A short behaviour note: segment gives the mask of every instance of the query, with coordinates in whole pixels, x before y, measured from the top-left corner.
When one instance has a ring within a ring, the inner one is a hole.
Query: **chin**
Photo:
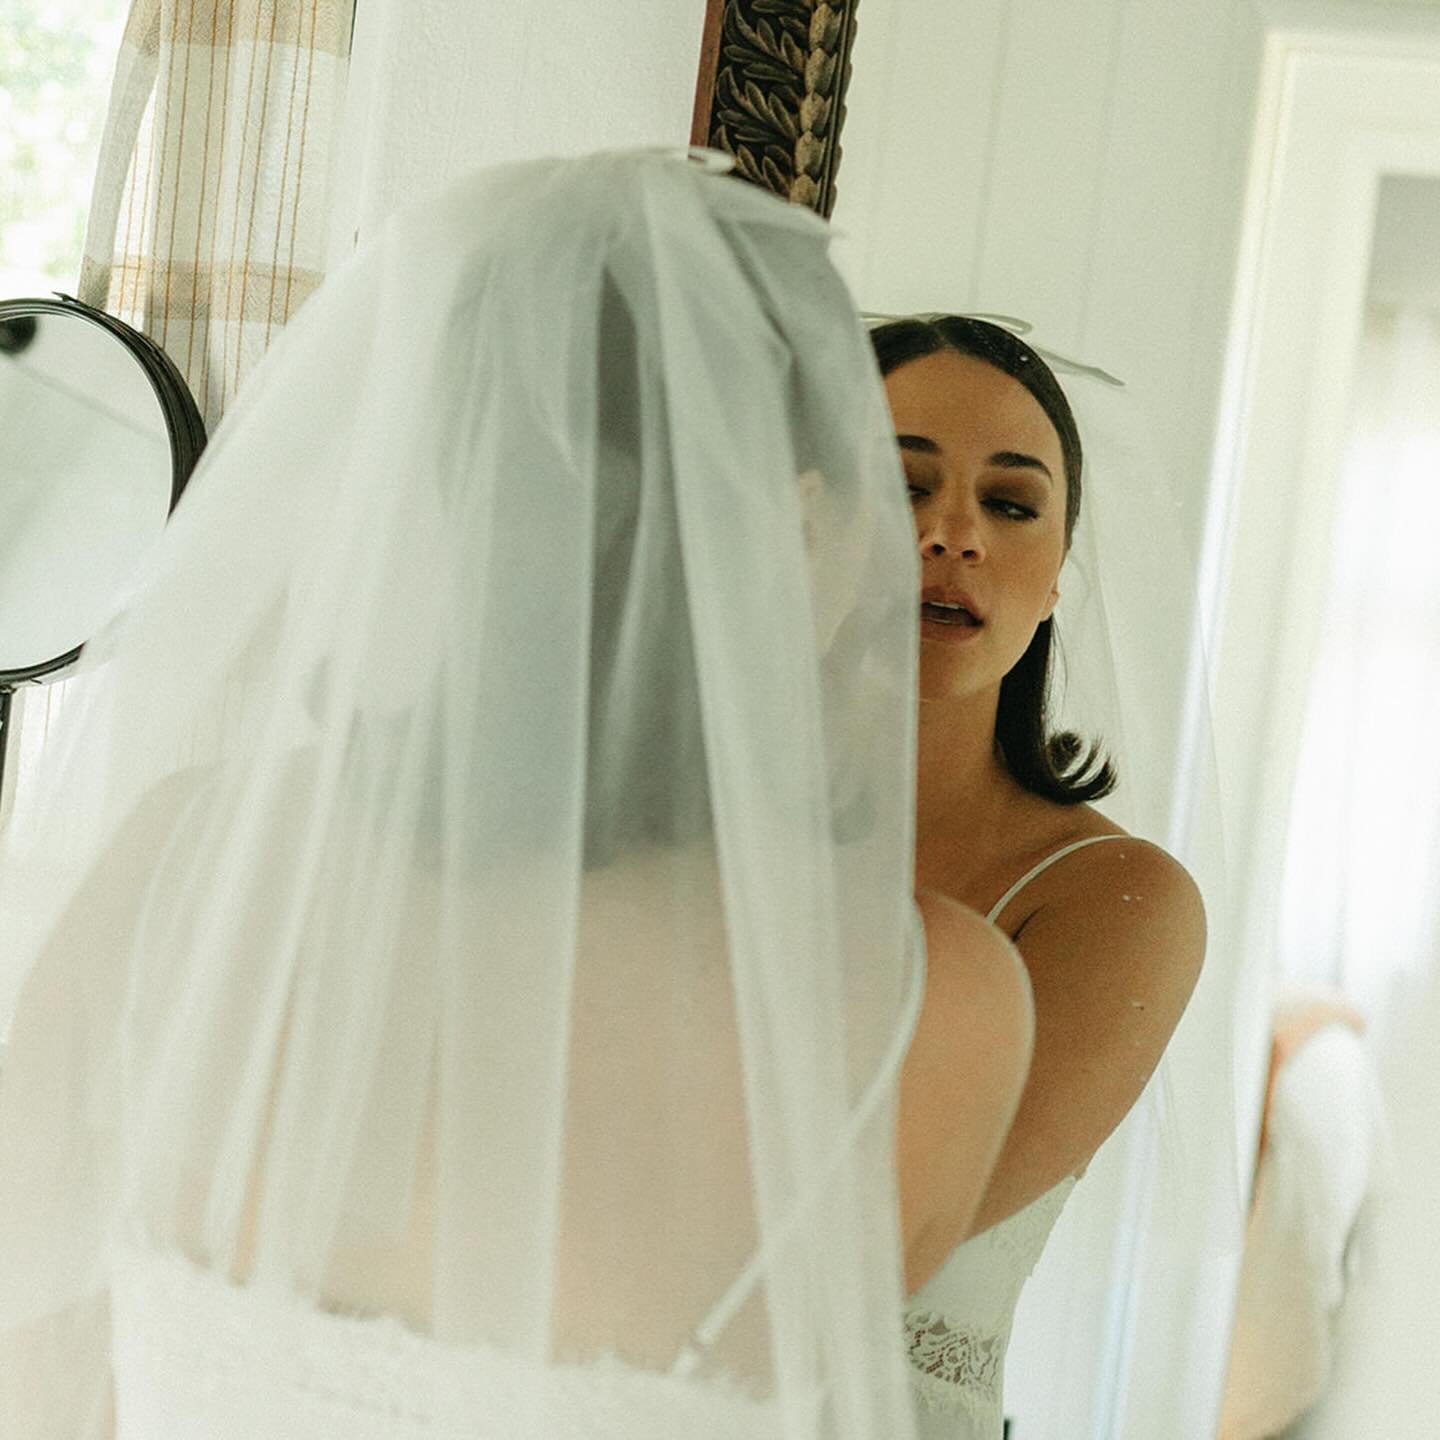
[[[927,665],[922,657],[918,678],[918,694],[921,701],[943,701],[963,698],[975,689],[973,678],[955,673],[955,667],[940,665],[933,666]]]
[[[927,655],[927,647],[922,641],[918,670],[918,694],[921,702],[960,701],[996,688],[1003,679],[1003,674],[990,674],[988,666],[983,669],[965,661],[971,658],[949,654]]]

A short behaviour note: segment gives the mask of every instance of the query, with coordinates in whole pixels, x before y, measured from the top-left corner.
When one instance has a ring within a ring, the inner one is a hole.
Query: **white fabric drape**
[[[1363,1264],[1352,1267],[1349,1290],[1335,1335],[1335,1371],[1323,1400],[1295,1429],[1295,1440],[1431,1440],[1440,1410],[1440,1369],[1435,1362],[1435,1338],[1440,1332],[1440,1247],[1434,1242],[1440,1225],[1440,1130],[1435,1122],[1440,1076],[1435,1037],[1440,1031],[1440,968],[1432,968],[1424,983],[1400,983],[1380,1079],[1385,1103],[1388,1139],[1381,1191],[1364,1237]]]
[[[1268,1440],[1308,1410],[1322,1397],[1335,1372],[1337,1323],[1356,1274],[1371,1258],[1366,1241],[1385,1167],[1385,1127],[1375,1071],[1362,1037],[1343,1024],[1332,1024],[1307,1040],[1279,1068],[1268,1105],[1267,1145],[1258,1169],[1235,1316],[1219,1440]]]
[[[1097,1153],[1071,1196],[1017,1309],[1006,1379],[1007,1412],[1032,1440],[1166,1436],[1181,1440],[1209,1440],[1223,1382],[1226,1336],[1213,1317],[1227,1314],[1240,1255],[1243,1212],[1235,1129],[1232,1001],[1237,954],[1221,924],[1211,924],[1203,974],[1155,1075],[1136,1106]],[[1165,467],[1156,454],[1144,412],[1133,397],[1085,376],[1060,372],[1085,444],[1087,478],[1075,541],[1061,577],[1056,622],[1064,664],[1060,718],[1112,746],[1120,783],[1097,807],[1127,829],[1170,849],[1194,875],[1211,916],[1223,914],[1227,875],[1204,659],[1193,603],[1195,570]]]

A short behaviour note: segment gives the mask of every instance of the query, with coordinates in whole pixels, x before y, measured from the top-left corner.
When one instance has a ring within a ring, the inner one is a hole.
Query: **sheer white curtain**
[[[136,325],[165,349],[186,379],[212,432],[256,361],[323,280],[336,129],[345,96],[353,5],[343,0],[133,0],[118,59],[90,211],[79,297]]]
[[[1435,560],[1435,537],[1440,531],[1440,305],[1373,304],[1367,313],[1356,370],[1354,410],[1332,531],[1329,590],[1302,735],[1283,886],[1279,963],[1281,979],[1337,986],[1370,1017],[1369,1039],[1382,1084],[1386,1129],[1371,1221],[1352,1238],[1358,1264],[1337,1325],[1334,1369],[1325,1399],[1304,1424],[1308,1440],[1379,1434],[1417,1440],[1432,1433],[1440,1384],[1433,1362],[1433,1337],[1440,1314],[1440,1271],[1434,1257],[1434,1201],[1440,1156],[1435,1143],[1434,1108],[1440,1077],[1435,1065],[1434,1026],[1440,1006],[1440,758],[1432,727],[1440,700],[1440,569]]]
[[[1313,672],[1297,772],[1283,893],[1280,968],[1285,979],[1337,985],[1371,1016],[1373,1037],[1381,1044],[1409,998],[1423,989],[1440,947],[1440,749],[1431,730],[1440,705],[1440,568],[1435,559],[1440,526],[1440,307],[1373,305],[1368,312],[1359,357],[1352,438],[1337,499],[1326,613]]]

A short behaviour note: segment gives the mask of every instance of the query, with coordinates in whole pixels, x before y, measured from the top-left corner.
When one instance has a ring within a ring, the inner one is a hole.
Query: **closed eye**
[[[1020,502],[1002,498],[994,498],[985,502],[989,509],[1009,519],[1025,521],[1038,519],[1038,512],[1031,507]]]
[[[1038,510],[1022,502],[1003,497],[993,497],[983,502],[988,509],[1005,519],[1024,522],[1037,519],[1039,515]],[[929,495],[930,491],[924,487],[908,482],[908,493],[912,502]]]

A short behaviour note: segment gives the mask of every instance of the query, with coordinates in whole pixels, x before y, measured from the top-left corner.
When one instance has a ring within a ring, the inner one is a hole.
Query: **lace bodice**
[[[445,1345],[419,1335],[393,1320],[346,1317],[309,1309],[283,1295],[236,1287],[178,1257],[132,1249],[119,1257],[112,1280],[113,1354],[118,1440],[428,1440],[474,1440],[494,1436],[517,1440],[726,1440],[779,1435],[775,1411],[739,1390],[644,1371],[612,1357],[585,1364],[541,1366],[491,1349]]]
[[[999,1440],[1002,1423],[1003,1361],[1018,1298],[1076,1181],[1072,1176],[1013,1216],[957,1247],[941,1269],[913,1297],[904,1315],[913,1390],[917,1399],[917,1427],[921,1440]]]

